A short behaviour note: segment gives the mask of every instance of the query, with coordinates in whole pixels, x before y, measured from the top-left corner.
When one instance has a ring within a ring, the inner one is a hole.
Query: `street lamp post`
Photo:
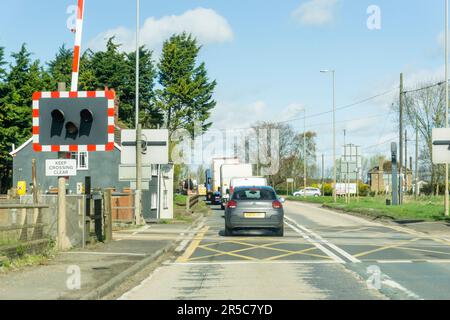
[[[448,0],[445,0],[445,99],[446,103],[445,108],[446,112],[445,123],[445,127],[449,129],[449,83],[448,78],[449,74],[448,73],[449,69],[448,60],[448,23],[449,25],[448,18],[448,7],[449,3]],[[445,178],[445,215],[449,217],[449,187],[448,183],[449,171],[449,166],[447,163],[445,166],[446,175]]]
[[[140,0],[136,0],[136,74],[135,103],[135,109],[136,141],[136,179],[135,202],[135,221],[137,225],[141,224],[141,214],[142,210],[141,206],[142,200],[141,201],[142,179],[142,143],[142,127],[139,123],[139,96],[140,58],[140,54],[139,49],[140,44],[139,40],[140,34]]]
[[[337,198],[336,189],[337,185],[336,154],[336,112],[335,85],[335,70],[323,70],[320,72],[325,73],[332,73],[333,85],[333,180],[334,184],[333,193],[333,198],[335,203],[337,202]]]

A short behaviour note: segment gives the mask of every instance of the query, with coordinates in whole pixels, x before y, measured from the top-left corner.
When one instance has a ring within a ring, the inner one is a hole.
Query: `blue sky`
[[[264,0],[196,0],[150,1],[142,0],[141,11],[143,30],[143,42],[153,49],[157,57],[163,40],[171,33],[186,29],[198,37],[204,46],[201,57],[206,63],[211,76],[219,82],[216,94],[218,106],[213,115],[216,128],[245,128],[255,121],[270,120],[287,120],[291,117],[301,117],[298,108],[304,107],[309,115],[331,110],[332,95],[331,76],[319,73],[322,68],[336,69],[338,107],[396,88],[400,71],[405,73],[406,86],[413,86],[419,82],[443,80],[444,57],[441,36],[444,29],[444,1],[408,0]],[[50,0],[42,1],[20,0],[12,1],[0,0],[3,9],[0,15],[0,46],[5,46],[8,52],[17,50],[24,41],[36,57],[44,61],[51,59],[61,44],[73,45],[73,34],[66,29],[67,7],[77,0]],[[343,130],[347,128],[347,141],[362,145],[365,155],[380,153],[388,154],[390,139],[395,138],[392,115],[388,108],[399,93],[394,90],[389,94],[360,105],[337,112],[339,144],[343,144]],[[133,48],[135,19],[135,0],[86,0],[85,31],[83,37],[83,47],[102,48],[104,37],[115,34],[125,43],[124,49]],[[317,131],[319,149],[326,154],[328,163],[331,153],[331,113],[318,117],[308,118],[308,129]],[[370,5],[377,5],[381,10],[381,30],[368,30],[366,23],[369,16],[366,11]],[[293,121],[292,125],[302,130],[303,121]]]

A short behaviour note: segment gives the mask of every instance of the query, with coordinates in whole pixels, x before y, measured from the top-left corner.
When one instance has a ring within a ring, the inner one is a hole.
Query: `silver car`
[[[320,197],[321,195],[321,190],[317,188],[307,188],[305,189],[303,189],[294,193],[293,195],[297,197],[302,196],[309,196]],[[306,192],[304,191],[306,190]]]
[[[284,236],[284,211],[282,203],[285,200],[278,198],[273,188],[269,187],[237,187],[234,191],[230,200],[227,204],[225,211],[225,236],[231,236],[235,230],[264,229],[269,229],[275,231],[276,236]]]

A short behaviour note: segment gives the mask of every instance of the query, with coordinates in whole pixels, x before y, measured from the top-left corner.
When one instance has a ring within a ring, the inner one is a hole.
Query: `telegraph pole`
[[[418,184],[419,180],[418,173],[418,166],[419,144],[419,140],[418,121],[418,117],[416,114],[416,127],[415,129],[416,133],[415,160],[415,198],[417,199],[418,196],[420,192],[420,190],[418,190]]]
[[[407,147],[408,141],[407,134],[407,130],[405,130],[405,160],[404,177],[404,181],[406,188],[405,186],[405,191],[408,192],[408,174],[407,176],[408,168],[408,145]]]
[[[399,204],[402,204],[403,200],[403,181],[402,176],[403,154],[403,73],[401,73],[400,76],[400,87],[399,108],[399,163],[399,168],[398,172],[400,173],[399,186],[400,186],[399,191]],[[397,174],[397,172],[392,172],[392,174]]]
[[[304,162],[304,196],[306,197],[307,178],[307,164],[306,145],[306,109],[304,109],[304,139],[303,144]]]
[[[322,196],[324,196],[324,154],[322,154],[322,174],[321,183],[322,189],[321,187],[322,191]]]

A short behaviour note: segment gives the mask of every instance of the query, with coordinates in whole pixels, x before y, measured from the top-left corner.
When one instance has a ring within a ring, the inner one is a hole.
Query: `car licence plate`
[[[244,218],[251,219],[264,219],[266,217],[265,213],[256,213],[246,212],[248,213],[244,213]]]

